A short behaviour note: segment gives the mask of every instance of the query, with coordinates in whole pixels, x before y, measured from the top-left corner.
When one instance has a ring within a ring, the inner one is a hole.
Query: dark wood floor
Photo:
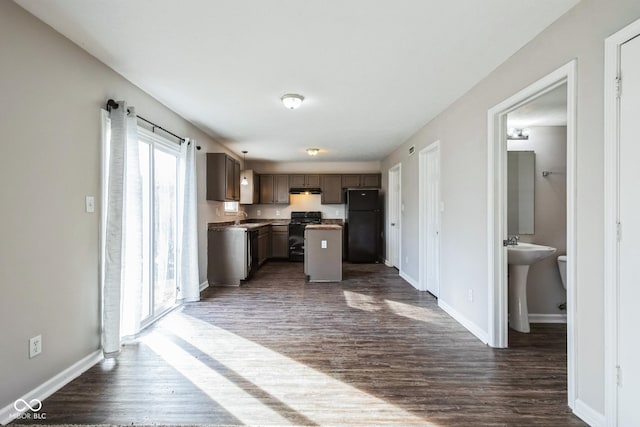
[[[137,343],[126,346],[118,360],[104,360],[42,403],[49,424],[141,424],[380,425],[469,426],[574,426],[586,425],[570,413],[566,403],[566,331],[563,325],[534,325],[531,334],[510,334],[511,349],[497,350],[484,345],[437,307],[437,302],[430,294],[418,292],[397,276],[397,271],[381,265],[344,265],[344,282],[304,284],[302,264],[267,262],[248,285],[238,288],[208,288],[200,303],[186,304],[182,310],[173,312],[143,334]]]

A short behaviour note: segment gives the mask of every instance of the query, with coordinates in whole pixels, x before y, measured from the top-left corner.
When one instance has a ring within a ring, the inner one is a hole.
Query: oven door
[[[305,224],[289,224],[289,260],[296,262],[304,262],[304,236]]]

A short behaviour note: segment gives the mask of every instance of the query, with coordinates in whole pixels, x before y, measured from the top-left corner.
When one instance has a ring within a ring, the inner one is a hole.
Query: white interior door
[[[419,156],[419,290],[428,291],[435,296],[439,296],[439,282],[440,272],[439,268],[440,246],[440,145],[437,141],[420,151]]]
[[[439,144],[435,143],[433,147],[426,152],[426,241],[426,290],[437,297],[439,294],[439,283],[440,271],[439,267],[440,249],[440,151]]]
[[[621,46],[620,74],[622,83],[620,99],[619,150],[619,218],[621,237],[618,244],[619,263],[618,313],[618,404],[618,426],[640,426],[640,412],[637,407],[640,395],[640,342],[637,330],[640,323],[640,310],[636,307],[640,301],[640,272],[637,263],[640,258],[640,193],[638,189],[640,185],[640,147],[638,135],[638,118],[640,118],[640,35]]]
[[[389,170],[389,205],[388,228],[389,232],[388,247],[388,260],[390,265],[399,269],[400,269],[400,165],[398,165]]]

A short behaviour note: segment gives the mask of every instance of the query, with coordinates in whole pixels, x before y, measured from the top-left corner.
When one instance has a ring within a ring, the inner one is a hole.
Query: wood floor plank
[[[566,327],[555,324],[533,325],[531,334],[510,333],[511,349],[489,349],[437,307],[437,301],[430,294],[418,292],[399,277],[396,270],[382,265],[345,264],[343,282],[305,284],[302,263],[270,262],[264,265],[249,283],[239,288],[208,288],[201,302],[186,304],[146,331],[136,343],[126,346],[117,361],[103,361],[43,402],[48,424],[88,424],[363,425],[486,426],[585,426],[566,406]]]

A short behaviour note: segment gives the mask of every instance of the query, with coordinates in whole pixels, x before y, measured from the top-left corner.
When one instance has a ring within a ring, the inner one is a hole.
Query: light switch
[[[321,243],[321,248],[326,249],[327,247],[327,242],[326,240],[322,240]]]
[[[95,211],[95,200],[93,196],[86,196],[85,201],[85,209],[86,213],[94,213]]]

